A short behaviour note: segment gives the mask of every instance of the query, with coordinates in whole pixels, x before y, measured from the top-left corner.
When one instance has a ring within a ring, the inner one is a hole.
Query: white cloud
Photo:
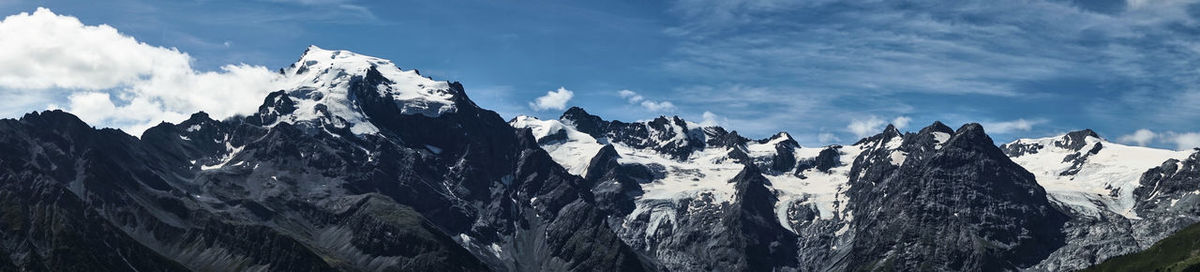
[[[630,90],[622,90],[618,92],[619,96],[629,101],[629,103],[636,103],[641,101],[645,98],[643,96],[639,95],[635,92]]]
[[[86,26],[74,17],[56,15],[47,9],[39,8],[33,13],[22,13],[6,17],[0,25],[0,86],[22,89],[69,88],[94,90],[110,88],[136,81],[141,77],[153,75],[158,70],[176,70],[188,68],[189,56],[172,49],[150,46],[118,33],[116,29],[106,25]]]
[[[650,111],[658,112],[659,111],[670,111],[675,109],[675,106],[671,102],[667,101],[658,102],[650,101],[642,101],[641,104],[642,107]]]
[[[112,102],[108,93],[96,92],[81,92],[73,94],[68,97],[69,107],[85,121],[91,123],[110,118],[116,113],[116,107]],[[57,106],[51,106],[57,108]]]
[[[546,95],[536,98],[535,101],[529,103],[530,107],[539,111],[552,109],[557,110],[562,110],[566,108],[567,102],[573,98],[573,92],[562,87],[561,87],[555,91],[548,91]]]
[[[1196,132],[1190,132],[1188,133],[1170,133],[1167,137],[1170,142],[1175,144],[1178,150],[1188,150],[1193,148],[1200,147],[1200,133]]]
[[[722,118],[716,114],[709,111],[705,111],[702,115],[702,122],[699,124],[704,127],[719,126]]]
[[[904,116],[901,116],[897,117],[892,120],[892,124],[898,129],[902,129],[906,128],[911,121],[911,118]]]
[[[1121,136],[1118,140],[1122,142],[1135,143],[1140,146],[1145,146],[1152,141],[1159,135],[1147,129],[1140,129],[1132,134]]]
[[[630,104],[639,105],[648,111],[654,112],[669,111],[674,111],[676,108],[672,102],[668,101],[656,101],[645,99],[645,97],[634,91],[629,90],[621,90],[617,92],[620,97],[626,100]]]
[[[861,138],[872,135],[880,131],[882,126],[887,123],[876,116],[870,116],[869,118],[863,119],[854,119],[847,126],[848,131],[855,135],[856,137]]]
[[[1158,133],[1152,131],[1148,129],[1139,129],[1133,133],[1119,137],[1118,140],[1122,142],[1132,143],[1141,146],[1146,146],[1153,143],[1173,144],[1177,150],[1189,150],[1193,148],[1200,147],[1200,132],[1179,132],[1169,131]]]
[[[136,136],[146,128],[163,121],[177,122],[197,111],[205,111],[215,118],[224,118],[236,114],[253,112],[267,93],[273,90],[279,76],[265,67],[245,65],[227,65],[214,72],[195,71],[191,66],[192,57],[175,49],[152,46],[120,33],[115,28],[106,25],[90,26],[71,16],[58,15],[45,8],[39,8],[34,12],[9,16],[0,21],[0,90],[0,97],[5,92],[19,92],[32,96],[67,95],[67,110],[93,125],[121,128]],[[9,105],[10,107],[23,108],[36,105]],[[54,99],[32,99],[29,101],[50,101]]]
[[[1047,122],[1047,120],[1041,119],[1029,120],[1023,119],[1012,120],[1010,121],[992,122],[984,123],[982,124],[986,131],[990,133],[996,133],[1000,134],[1017,132],[1022,131],[1030,131],[1033,127]]]

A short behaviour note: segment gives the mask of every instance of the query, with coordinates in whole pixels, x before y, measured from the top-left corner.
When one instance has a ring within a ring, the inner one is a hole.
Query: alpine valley
[[[554,121],[521,116],[508,120],[475,104],[458,82],[436,81],[379,58],[313,46],[293,65],[279,70],[288,86],[268,95],[255,114],[216,120],[201,112],[178,124],[162,123],[135,137],[114,129],[96,129],[63,111],[42,111],[0,121],[0,271],[1073,271],[1142,250],[1200,220],[1200,153],[1121,145],[1085,129],[1050,138],[1019,140],[997,146],[979,124],[967,124],[954,128],[938,122],[911,133],[892,127],[848,145],[802,147],[784,131],[764,139],[749,139],[717,126],[705,126],[670,116],[636,122],[609,120],[572,107]]]

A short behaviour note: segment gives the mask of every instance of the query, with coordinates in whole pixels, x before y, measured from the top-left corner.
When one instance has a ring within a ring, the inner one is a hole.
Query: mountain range
[[[972,123],[953,128],[937,121],[913,133],[891,127],[851,144],[805,148],[784,131],[763,139],[749,139],[733,131],[666,116],[639,122],[610,121],[574,106],[552,121],[522,115],[508,120],[475,104],[459,82],[436,81],[384,59],[312,46],[296,63],[279,70],[287,87],[269,94],[255,113],[216,121],[202,111],[177,124],[162,123],[135,137],[114,129],[96,129],[69,113],[54,109],[0,122],[0,271],[1014,271],[1073,271],[1142,250],[1200,220],[1200,152],[1164,150],[1109,142],[1089,129],[1041,139],[1022,139],[997,146],[981,125]]]

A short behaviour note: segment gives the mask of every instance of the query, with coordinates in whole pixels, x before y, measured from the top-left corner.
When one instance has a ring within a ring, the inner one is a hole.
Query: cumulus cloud
[[[6,17],[0,23],[0,96],[8,96],[14,93],[33,96],[67,95],[67,103],[63,109],[74,113],[92,125],[120,128],[136,136],[146,128],[163,121],[178,122],[194,112],[203,110],[217,119],[254,111],[263,97],[277,85],[279,76],[265,67],[240,64],[221,67],[220,71],[205,72],[193,70],[191,56],[172,48],[152,46],[125,35],[109,25],[86,25],[75,17],[56,14],[46,8],[39,8],[32,13],[22,13]],[[12,107],[23,108],[37,105],[8,105]],[[30,101],[55,101],[49,98]],[[61,106],[49,105],[53,109]]]
[[[565,109],[567,104],[573,97],[573,92],[562,87],[561,87],[554,91],[549,91],[543,96],[537,98],[528,105],[535,110],[541,111],[544,110],[561,110]]]
[[[1018,132],[1026,132],[1032,130],[1034,126],[1042,124],[1048,121],[1043,119],[1027,120],[1022,118],[1016,120],[984,123],[982,124],[989,133],[996,133],[1000,134]]]
[[[675,105],[669,101],[658,101],[648,100],[643,96],[634,91],[628,90],[620,90],[617,95],[626,100],[629,104],[638,105],[647,110],[653,112],[672,111],[676,109]]]
[[[1145,146],[1153,141],[1159,135],[1148,129],[1140,129],[1132,134],[1121,136],[1118,140],[1122,142],[1134,143],[1140,146]]]

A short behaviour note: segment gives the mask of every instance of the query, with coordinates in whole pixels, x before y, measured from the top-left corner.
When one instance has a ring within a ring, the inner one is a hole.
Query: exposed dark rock
[[[796,174],[799,174],[808,169],[815,169],[823,172],[827,172],[832,168],[838,166],[840,159],[840,155],[838,150],[842,146],[834,145],[822,149],[814,159],[801,161],[797,165],[796,170]]]
[[[1073,150],[1080,150],[1087,145],[1086,138],[1088,137],[1101,138],[1095,132],[1090,129],[1086,129],[1082,130],[1070,132],[1063,136],[1063,138],[1059,140],[1054,142],[1055,145],[1062,148]]]
[[[906,145],[899,148],[909,153],[900,167],[859,167],[864,178],[855,180],[848,192],[855,218],[870,218],[870,224],[854,225],[855,239],[846,264],[846,269],[865,270],[1003,271],[1030,267],[1064,244],[1062,228],[1068,217],[1051,207],[1044,191],[1035,181],[1033,175],[1011,161],[996,147],[978,124],[967,124],[962,127],[938,150],[908,144],[921,142],[906,139]],[[864,152],[855,162],[882,162],[887,152]],[[889,130],[863,141],[884,140],[898,136]]]
[[[607,224],[608,211],[625,209],[629,206],[597,207],[591,187],[553,162],[526,130],[513,129],[493,112],[478,108],[456,83],[448,83],[456,108],[439,116],[404,113],[391,94],[378,89],[391,82],[373,67],[363,74],[342,76],[349,89],[348,108],[360,110],[379,133],[353,134],[348,123],[322,103],[312,108],[318,119],[293,123],[299,99],[325,102],[323,94],[307,88],[272,92],[254,115],[215,121],[202,112],[177,125],[165,123],[145,131],[142,140],[111,129],[95,130],[72,115],[58,111],[32,113],[19,120],[0,120],[0,195],[21,196],[0,198],[8,231],[0,231],[0,267],[40,270],[238,271],[243,270],[296,271],[643,271],[654,266],[628,247]],[[682,123],[677,119],[654,125],[660,130]]]

